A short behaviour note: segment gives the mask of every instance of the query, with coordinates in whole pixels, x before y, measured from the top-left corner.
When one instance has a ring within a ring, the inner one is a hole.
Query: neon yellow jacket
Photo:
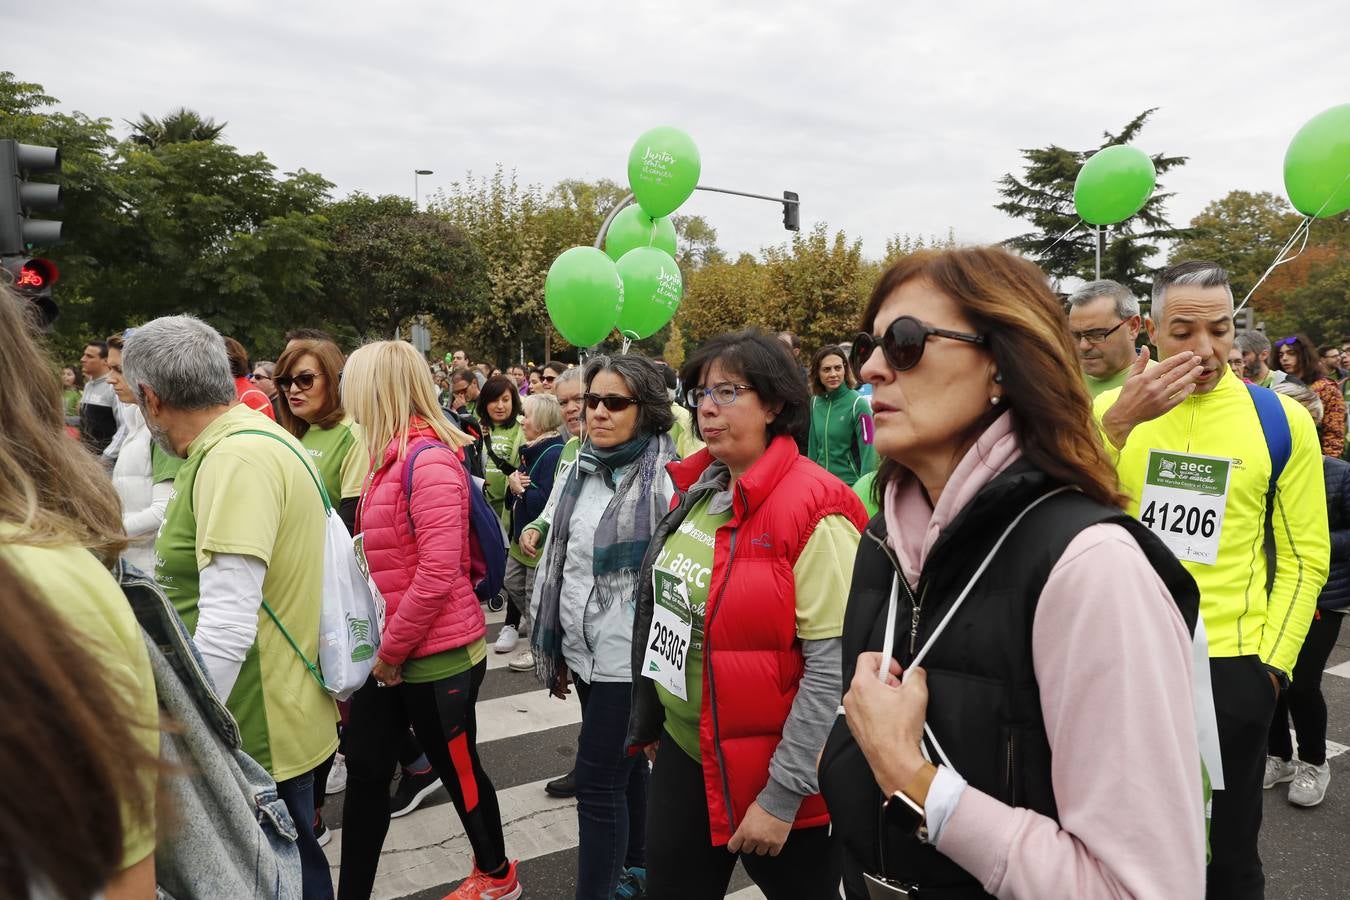
[[[1212,658],[1257,654],[1264,663],[1290,675],[1316,608],[1316,600],[1328,574],[1330,547],[1327,507],[1320,444],[1313,419],[1301,405],[1286,396],[1280,397],[1292,434],[1292,453],[1277,484],[1273,522],[1276,553],[1276,576],[1268,598],[1265,591],[1267,566],[1263,548],[1266,498],[1271,470],[1270,454],[1252,398],[1244,384],[1225,367],[1220,381],[1210,393],[1192,395],[1167,414],[1135,427],[1119,451],[1102,434],[1108,450],[1116,461],[1122,489],[1130,498],[1128,513],[1138,517],[1148,455],[1153,448],[1233,459],[1216,566],[1182,561],[1201,589],[1201,609]],[[1098,422],[1119,396],[1120,388],[1100,394],[1093,406]]]

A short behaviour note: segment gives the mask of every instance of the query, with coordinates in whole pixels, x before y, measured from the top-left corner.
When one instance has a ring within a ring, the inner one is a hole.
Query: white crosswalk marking
[[[1325,670],[1325,673],[1339,677],[1350,679],[1350,661],[1348,661],[1332,667]]]

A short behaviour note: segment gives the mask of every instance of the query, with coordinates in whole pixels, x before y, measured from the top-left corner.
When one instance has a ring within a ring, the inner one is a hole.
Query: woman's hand
[[[538,553],[538,546],[540,539],[540,533],[537,529],[530,527],[526,527],[522,532],[519,541],[519,545],[526,556],[532,559],[537,557]]]
[[[378,657],[371,672],[377,683],[382,686],[394,686],[402,683],[401,666],[392,666]]]
[[[516,470],[507,477],[507,484],[511,491],[518,496],[522,495],[529,486],[530,482],[528,475],[524,474],[520,470]]]
[[[728,852],[777,856],[790,835],[792,823],[782,821],[763,809],[757,802],[753,802],[727,845]]]
[[[648,761],[654,764],[660,745],[660,741],[659,739],[643,746],[643,751]]]
[[[549,692],[551,696],[565,700],[570,694],[570,674],[565,662],[559,662],[556,668],[554,683]]]
[[[893,659],[889,660],[884,684],[880,679],[883,662],[880,652],[864,652],[859,657],[854,676],[843,699],[848,726],[864,755],[882,791],[889,796],[910,786],[927,764],[920,751],[928,697],[925,671],[916,667],[901,681],[902,667]],[[922,797],[910,797],[921,803]]]

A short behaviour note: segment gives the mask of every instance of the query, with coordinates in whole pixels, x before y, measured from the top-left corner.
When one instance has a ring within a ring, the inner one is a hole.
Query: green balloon
[[[1124,221],[1138,212],[1150,198],[1156,185],[1156,172],[1151,159],[1142,150],[1124,145],[1116,145],[1099,150],[1080,169],[1074,188],[1074,201],[1077,212],[1083,220],[1092,225],[1109,225]]]
[[[640,247],[629,251],[618,261],[617,268],[624,287],[624,301],[618,317],[617,327],[623,336],[635,340],[647,338],[659,331],[676,314],[682,295],[682,275],[673,257],[663,250],[652,247]]]
[[[654,220],[671,214],[691,195],[697,184],[701,168],[699,152],[691,138],[684,132],[670,126],[662,126],[649,130],[640,136],[629,153],[628,172],[630,188],[642,209]]]
[[[1287,194],[1293,206],[1306,216],[1331,217],[1350,209],[1350,102],[1325,110],[1306,123],[1293,137],[1284,158],[1284,177]]]
[[[653,221],[639,206],[629,205],[616,215],[606,234],[604,248],[608,256],[616,262],[629,251],[638,247],[653,246],[674,256],[676,252],[676,231],[669,217],[664,217]]]
[[[553,325],[568,342],[582,348],[593,346],[608,337],[614,327],[624,300],[624,290],[614,262],[600,250],[592,247],[574,247],[560,254],[549,269],[545,284],[546,307]]]

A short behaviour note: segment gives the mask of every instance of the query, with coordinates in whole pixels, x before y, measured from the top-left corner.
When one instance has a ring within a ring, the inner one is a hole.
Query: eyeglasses
[[[603,403],[608,412],[614,413],[621,412],[634,405],[640,405],[641,401],[634,398],[617,395],[604,395],[585,393],[583,399],[588,409],[595,410]]]
[[[542,375],[541,379],[544,383],[553,384],[556,380],[558,376]]]
[[[1115,326],[1109,329],[1092,329],[1081,331],[1070,330],[1070,334],[1075,343],[1085,340],[1092,345],[1098,345],[1105,342],[1111,335],[1122,327],[1129,320],[1123,320]]]
[[[266,381],[273,380],[270,376],[260,373],[255,373],[249,376],[250,380],[255,381]]]
[[[892,322],[881,337],[877,338],[866,332],[859,333],[855,338],[852,350],[852,362],[855,370],[860,372],[863,366],[870,358],[879,345],[887,362],[896,371],[906,371],[917,365],[922,358],[928,337],[936,336],[983,346],[987,341],[986,336],[934,328],[911,316],[902,316]]]
[[[283,392],[288,392],[293,385],[303,391],[308,391],[314,386],[315,380],[321,376],[317,373],[306,372],[293,376],[278,376],[273,379],[275,385]]]
[[[696,387],[688,390],[685,397],[687,404],[690,408],[698,408],[705,397],[711,397],[717,406],[725,406],[734,403],[737,399],[740,391],[756,391],[753,386],[742,384],[723,382],[707,387]]]

